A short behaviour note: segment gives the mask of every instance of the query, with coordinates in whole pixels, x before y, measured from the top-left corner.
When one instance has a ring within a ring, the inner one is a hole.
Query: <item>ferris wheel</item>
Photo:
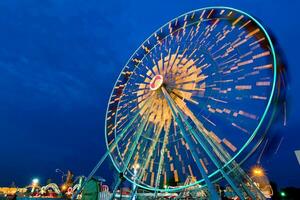
[[[276,80],[276,60],[272,43],[266,31],[258,21],[246,13],[235,9],[223,7],[211,7],[192,11],[172,20],[160,28],[154,33],[136,50],[123,69],[118,78],[113,89],[107,108],[105,138],[109,155],[116,169],[128,180],[139,187],[157,192],[169,192],[176,191],[196,185],[208,188],[214,198],[215,192],[213,184],[220,180],[226,180],[239,197],[243,196],[236,179],[230,176],[231,171],[239,167],[239,162],[250,152],[249,148],[262,125],[268,112],[273,96]],[[194,177],[195,182],[185,185],[181,185],[189,177]],[[177,187],[163,187],[169,185],[177,185]]]

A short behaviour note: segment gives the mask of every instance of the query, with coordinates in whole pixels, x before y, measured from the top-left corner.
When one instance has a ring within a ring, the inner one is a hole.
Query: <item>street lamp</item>
[[[32,180],[32,186],[31,184],[32,188],[31,193],[33,193],[35,189],[38,185],[39,183],[39,179],[35,178],[33,179]]]
[[[265,176],[265,172],[263,168],[259,166],[254,166],[256,167],[253,167],[251,171],[252,175],[252,176],[259,177]]]
[[[58,173],[62,174],[61,178],[62,184],[64,181],[64,176],[67,176],[62,170],[57,168],[56,170],[55,168],[55,172]]]
[[[38,186],[39,180],[40,179],[35,178],[32,180],[32,184],[36,186],[37,184]]]

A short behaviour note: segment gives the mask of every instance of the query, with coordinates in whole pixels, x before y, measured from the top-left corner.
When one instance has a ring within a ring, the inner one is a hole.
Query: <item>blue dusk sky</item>
[[[287,1],[277,0],[225,0],[221,1],[205,0],[153,0],[149,1],[127,0],[104,1],[99,0],[0,0],[0,135],[0,186],[8,185],[13,181],[20,186],[28,184],[33,177],[38,177],[43,181],[50,177],[58,182],[59,176],[55,172],[56,167],[65,170],[70,169],[76,174],[87,174],[105,151],[104,130],[104,120],[107,103],[115,81],[127,60],[145,39],[163,24],[186,12],[203,7],[220,5],[236,8],[247,12],[261,21],[274,36],[284,55],[288,68],[288,115],[287,126],[281,129],[282,143],[277,153],[269,157],[265,165],[269,178],[281,186],[300,186],[300,168],[293,150],[300,149],[300,89],[299,42],[300,30],[299,15],[300,1],[294,0]]]

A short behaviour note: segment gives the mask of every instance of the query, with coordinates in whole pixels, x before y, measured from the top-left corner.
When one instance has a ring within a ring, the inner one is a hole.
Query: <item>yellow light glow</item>
[[[265,172],[263,168],[259,166],[254,166],[256,167],[253,167],[251,171],[253,176],[257,176],[262,177],[260,176],[265,176]]]
[[[137,170],[141,167],[140,166],[137,162],[136,164],[134,164],[132,168],[136,170]]]
[[[62,185],[61,189],[63,190],[61,191],[65,191],[67,188],[67,187],[64,183],[64,185]]]

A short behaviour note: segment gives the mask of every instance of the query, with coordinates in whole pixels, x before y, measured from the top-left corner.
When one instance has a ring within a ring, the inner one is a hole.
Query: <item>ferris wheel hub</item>
[[[150,88],[153,92],[154,91],[158,89],[162,86],[163,82],[163,76],[161,75],[155,75],[151,81],[150,84]]]

